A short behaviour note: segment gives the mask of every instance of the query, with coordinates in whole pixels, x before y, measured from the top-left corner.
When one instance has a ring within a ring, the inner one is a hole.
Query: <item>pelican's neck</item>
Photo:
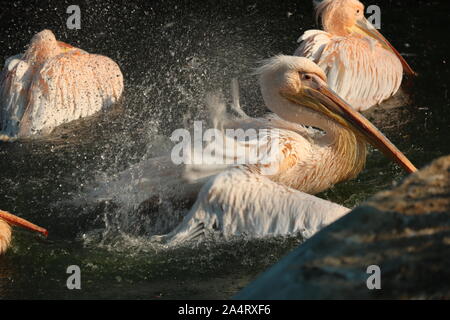
[[[347,0],[324,0],[316,6],[316,14],[317,20],[320,16],[324,31],[337,36],[347,36],[351,34],[348,28],[352,24],[346,16],[343,8],[346,4]]]
[[[279,116],[289,122],[299,125],[313,127],[322,130],[325,134],[313,136],[309,135],[307,139],[312,139],[312,144],[316,151],[320,156],[316,159],[321,163],[316,167],[328,171],[328,180],[323,183],[323,190],[337,183],[354,178],[364,168],[367,152],[367,146],[365,141],[358,135],[348,128],[318,113],[289,102],[284,104],[279,108],[270,108]],[[305,131],[298,130],[298,134],[305,135]]]
[[[317,145],[325,148],[324,155],[322,160],[324,165],[332,164],[336,165],[336,180],[332,184],[336,183],[354,178],[363,170],[366,161],[367,151],[367,144],[362,138],[347,127],[345,127],[329,119],[325,119],[319,128],[325,132],[325,135],[316,139],[316,143]]]

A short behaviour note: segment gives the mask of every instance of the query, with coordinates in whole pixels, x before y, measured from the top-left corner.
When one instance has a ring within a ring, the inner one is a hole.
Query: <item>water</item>
[[[129,185],[106,184],[112,200],[92,202],[92,195],[100,181],[111,181],[113,176],[133,166],[139,169],[149,159],[163,155],[172,146],[168,138],[173,130],[207,118],[204,96],[207,91],[222,90],[228,96],[231,79],[237,77],[240,83],[242,104],[246,112],[254,116],[265,113],[256,82],[250,74],[257,61],[279,53],[293,53],[299,34],[315,26],[310,1],[230,1],[223,4],[212,1],[133,1],[118,4],[113,1],[101,3],[81,2],[82,30],[66,30],[65,24],[67,3],[24,1],[2,5],[0,51],[3,58],[22,52],[33,34],[45,28],[52,29],[59,39],[89,51],[106,55],[118,62],[125,77],[124,104],[116,110],[65,126],[48,138],[0,144],[0,208],[20,215],[48,228],[51,236],[46,240],[24,231],[16,230],[12,249],[0,259],[0,298],[137,298],[154,299],[177,298],[228,298],[303,240],[296,237],[261,240],[236,240],[225,243],[205,243],[194,246],[166,249],[150,244],[147,234],[156,213],[177,221],[191,203],[174,203],[164,198],[154,213],[151,207],[142,213],[137,202],[144,194],[134,194]],[[414,6],[397,1],[377,1],[382,10],[382,33],[403,53],[407,53],[409,62],[420,75],[411,86],[412,102],[403,108],[379,112],[372,116],[376,124],[419,168],[440,155],[450,154],[448,100],[449,68],[447,37],[450,4],[445,1],[417,1]],[[355,180],[340,184],[320,196],[350,207],[356,206],[378,191],[390,187],[404,177],[404,172],[377,152],[371,152],[366,169]],[[80,265],[82,272],[82,291],[66,289],[68,265]]]

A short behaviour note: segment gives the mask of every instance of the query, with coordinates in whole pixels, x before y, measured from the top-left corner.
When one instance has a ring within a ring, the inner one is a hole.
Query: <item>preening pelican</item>
[[[295,51],[295,55],[309,58],[318,64],[325,72],[328,78],[328,85],[346,101],[358,111],[362,111],[380,103],[394,95],[398,90],[402,81],[403,71],[407,74],[412,75],[416,74],[400,54],[364,16],[364,5],[356,0],[318,0],[314,1],[317,19],[321,17],[324,30],[307,30],[299,39],[300,47]]]
[[[6,60],[4,68],[0,77],[0,134],[4,139],[46,134],[51,132],[58,125],[88,116],[117,102],[122,95],[123,87],[123,76],[117,64],[108,57],[89,53],[65,43],[56,40],[55,35],[49,30],[45,30],[34,35],[28,48],[24,54],[13,56]]]
[[[43,234],[46,238],[48,234],[47,230],[35,225],[28,221],[11,214],[5,211],[0,210],[0,254],[2,254],[6,251],[10,244],[11,240],[12,233],[11,226],[20,226],[27,229],[38,232]]]
[[[397,162],[408,172],[416,171],[414,165],[381,133],[367,120],[340,98],[328,87],[326,75],[320,67],[306,57],[278,56],[266,61],[258,71],[262,95],[267,107],[276,114],[266,118],[248,119],[227,123],[227,127],[243,127],[266,128],[266,145],[243,142],[248,147],[268,148],[278,145],[278,154],[270,164],[261,163],[232,166],[228,169],[211,177],[202,188],[192,209],[177,228],[167,235],[153,237],[155,241],[178,243],[199,237],[210,231],[219,230],[227,237],[238,235],[260,236],[289,234],[299,232],[308,237],[346,213],[348,209],[313,196],[337,183],[353,178],[363,169],[366,158],[366,144],[370,143]],[[275,171],[267,171],[268,167],[274,167]],[[201,171],[203,166],[196,168]]]

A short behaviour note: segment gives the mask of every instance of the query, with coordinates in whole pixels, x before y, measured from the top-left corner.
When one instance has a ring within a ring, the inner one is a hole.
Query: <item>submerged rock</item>
[[[239,293],[235,298],[241,299],[417,299],[450,298],[450,217],[450,155],[434,161],[431,165],[405,179],[403,183],[392,190],[378,193],[371,200],[323,230],[300,246]],[[379,267],[381,289],[368,290],[367,282],[372,283],[373,272],[367,273],[368,267],[374,265]]]

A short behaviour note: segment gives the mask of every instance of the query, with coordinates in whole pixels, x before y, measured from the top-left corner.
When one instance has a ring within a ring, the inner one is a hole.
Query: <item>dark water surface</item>
[[[24,1],[8,2],[1,6],[0,59],[22,52],[33,34],[46,28],[54,31],[58,39],[92,52],[107,55],[119,63],[125,78],[124,105],[113,112],[65,126],[47,139],[0,143],[0,208],[20,215],[48,228],[51,236],[46,240],[16,229],[12,250],[0,258],[0,298],[136,298],[153,299],[176,298],[228,298],[302,241],[297,237],[265,240],[238,240],[227,243],[205,243],[197,246],[168,249],[155,247],[149,242],[135,210],[139,204],[127,197],[127,185],[110,192],[120,196],[121,202],[90,203],[89,192],[99,178],[111,176],[143,160],[158,156],[170,149],[169,136],[173,130],[208,117],[203,98],[207,92],[222,89],[227,97],[231,78],[239,77],[243,107],[251,116],[265,113],[256,80],[250,73],[258,61],[278,53],[291,54],[297,46],[296,40],[304,31],[315,27],[310,1],[228,1],[221,3],[214,1],[144,1],[110,2],[79,1],[82,12],[82,30],[68,30],[65,25],[67,2]],[[382,9],[382,32],[407,59],[420,75],[408,89],[413,101],[402,108],[375,112],[374,122],[419,168],[440,155],[450,154],[448,26],[450,11],[449,1],[375,1]],[[339,185],[319,196],[350,207],[357,205],[378,191],[390,187],[406,175],[377,152],[372,151],[367,166],[357,179]],[[77,264],[82,269],[82,290],[66,289],[66,267]]]

